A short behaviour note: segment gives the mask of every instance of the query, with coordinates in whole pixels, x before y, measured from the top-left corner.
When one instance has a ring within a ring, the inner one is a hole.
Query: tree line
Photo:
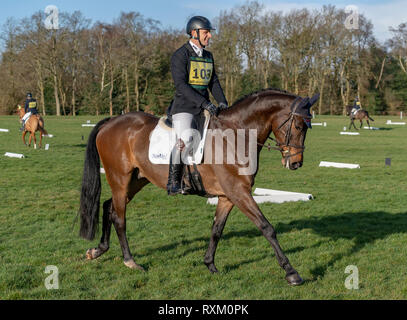
[[[321,98],[313,110],[318,114],[343,115],[346,106],[353,103],[355,96],[360,97],[363,108],[375,114],[394,114],[407,109],[407,23],[390,29],[392,37],[381,45],[373,35],[373,25],[364,15],[359,15],[356,29],[347,28],[345,24],[349,16],[343,9],[330,5],[319,10],[297,9],[285,14],[268,10],[256,0],[219,13],[213,22],[217,29],[211,41],[210,49],[215,57],[216,69],[229,104],[246,94],[268,87],[280,88],[302,96],[310,96],[319,91]],[[156,114],[163,114],[173,98],[174,90],[170,67],[170,58],[173,52],[189,39],[184,30],[164,29],[158,21],[147,18],[137,12],[123,12],[111,23],[98,22],[93,23],[80,12],[60,13],[58,29],[47,29],[44,23],[47,14],[40,11],[29,17],[19,20],[9,18],[1,29],[2,48],[0,66],[0,114],[12,114],[18,104],[22,104],[29,90],[37,99],[40,111],[43,115],[116,114],[142,110]]]

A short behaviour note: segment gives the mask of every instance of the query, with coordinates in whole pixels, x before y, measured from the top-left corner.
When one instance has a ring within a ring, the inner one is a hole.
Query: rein
[[[291,111],[289,116],[278,128],[279,131],[288,121],[289,125],[289,129],[285,134],[285,142],[284,144],[279,142],[275,139],[270,136],[266,139],[269,139],[275,142],[276,146],[272,147],[269,143],[267,146],[265,144],[257,143],[258,145],[262,147],[266,147],[270,152],[271,150],[272,149],[277,150],[283,153],[283,158],[287,160],[289,158],[299,154],[303,154],[305,149],[305,146],[301,146],[295,145],[290,143],[292,127],[292,124],[294,120],[294,115],[296,115],[296,111],[298,104],[293,111]],[[288,150],[284,150],[284,147],[292,147],[298,149],[302,150],[291,155],[291,153],[287,155],[290,151]],[[301,97],[297,97],[293,102],[291,106],[292,110],[294,106],[299,100],[303,100],[302,99]]]

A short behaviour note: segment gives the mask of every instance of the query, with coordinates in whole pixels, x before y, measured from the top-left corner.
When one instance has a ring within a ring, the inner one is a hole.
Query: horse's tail
[[[89,135],[84,164],[79,212],[80,218],[80,236],[88,240],[93,240],[98,227],[101,188],[100,173],[100,159],[96,144],[96,138],[100,128],[103,124],[110,120],[110,118],[106,118],[98,123]]]
[[[369,120],[374,121],[374,119],[373,119],[368,115],[367,115],[369,119]]]
[[[44,125],[44,121],[42,117],[40,115],[39,118],[39,129],[42,135],[44,136],[48,135],[48,132],[45,130]]]

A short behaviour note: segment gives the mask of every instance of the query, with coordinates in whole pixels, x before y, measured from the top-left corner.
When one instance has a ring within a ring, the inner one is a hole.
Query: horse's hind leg
[[[126,221],[125,217],[126,209],[126,192],[123,191],[119,192],[113,192],[113,208],[114,208],[112,216],[112,221],[116,231],[119,240],[123,255],[124,260],[124,264],[128,267],[134,269],[144,270],[142,267],[135,263],[130,251],[126,234]]]
[[[35,130],[33,134],[34,142],[34,149],[37,149],[37,142],[35,132]]]
[[[361,118],[360,121],[360,130],[362,128],[363,122]]]
[[[112,199],[108,199],[110,200],[105,201],[103,205],[103,213],[102,236],[99,244],[97,248],[89,249],[86,254],[87,259],[95,259],[97,258],[107,251],[108,251],[110,242],[110,236],[112,221],[111,217],[113,210],[112,203]]]
[[[39,130],[40,136],[39,148],[43,147],[42,146],[42,132],[40,131]]]
[[[132,174],[128,178],[128,184],[123,184],[117,189],[112,188],[113,199],[113,211],[111,217],[112,222],[114,226],[119,240],[123,255],[124,260],[124,264],[128,267],[134,269],[144,270],[142,267],[135,263],[130,251],[126,234],[126,221],[125,216],[127,203],[133,198],[135,194],[143,188],[143,187],[150,182],[144,178],[138,179],[139,170],[135,169]]]
[[[219,197],[219,201],[216,209],[215,218],[213,223],[211,236],[208,249],[205,256],[204,261],[205,264],[212,273],[218,272],[215,266],[214,261],[215,254],[218,242],[221,236],[226,222],[229,214],[232,209],[234,205],[230,200],[225,197]]]
[[[369,129],[370,129],[370,123],[368,119],[366,119],[366,121],[368,125]]]

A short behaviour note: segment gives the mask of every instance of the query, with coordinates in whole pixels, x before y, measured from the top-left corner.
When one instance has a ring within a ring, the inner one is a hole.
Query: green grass
[[[301,287],[289,287],[269,244],[247,217],[237,209],[233,209],[218,247],[216,262],[219,274],[212,275],[203,263],[203,257],[207,248],[215,207],[206,204],[206,199],[194,196],[169,198],[163,190],[151,185],[142,190],[128,206],[127,217],[127,233],[131,250],[137,262],[146,268],[147,272],[131,270],[124,266],[116,234],[112,229],[111,248],[105,255],[94,261],[85,260],[86,249],[97,245],[97,241],[88,242],[78,237],[79,224],[74,222],[79,203],[81,178],[86,141],[91,128],[82,128],[80,124],[90,120],[94,123],[103,118],[89,117],[65,118],[45,117],[46,128],[55,138],[44,138],[51,148],[47,151],[30,149],[22,145],[17,118],[4,116],[0,120],[0,128],[10,128],[10,133],[0,133],[0,299],[407,299],[407,283],[404,279],[407,260],[407,186],[406,175],[407,161],[406,142],[407,130],[406,126],[387,126],[386,119],[399,120],[395,117],[375,117],[374,126],[386,129],[378,131],[360,130],[361,136],[342,136],[338,133],[350,123],[346,117],[317,117],[316,122],[327,122],[327,127],[316,127],[307,133],[304,167],[294,172],[281,167],[281,157],[277,151],[262,151],[255,187],[310,193],[315,197],[314,201],[259,205],[261,210],[277,230],[280,244],[293,265],[306,281]],[[56,265],[59,270],[59,290],[47,290],[43,283],[47,276],[44,272],[47,265]],[[359,290],[345,289],[345,268],[349,265],[357,265],[359,272]],[[359,163],[362,168],[357,170],[317,167],[323,161]],[[102,175],[102,201],[110,197],[110,189]],[[11,159],[3,156],[5,152],[24,153],[25,159]],[[390,167],[385,167],[386,157],[393,159]]]

